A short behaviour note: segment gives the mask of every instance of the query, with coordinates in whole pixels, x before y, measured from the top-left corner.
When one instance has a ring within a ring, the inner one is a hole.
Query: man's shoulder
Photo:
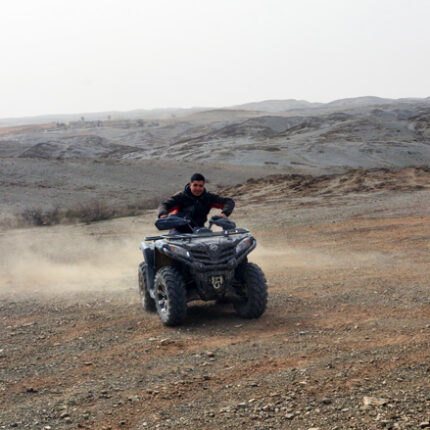
[[[177,192],[170,197],[176,199],[180,198],[183,198],[187,196],[187,193],[183,190],[181,190]]]

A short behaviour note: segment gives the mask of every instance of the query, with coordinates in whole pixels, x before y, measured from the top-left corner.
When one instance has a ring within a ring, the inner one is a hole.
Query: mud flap
[[[144,258],[146,263],[146,283],[148,287],[148,291],[151,297],[151,298],[155,299],[154,285],[155,271],[155,259],[154,250],[148,247],[143,249]]]

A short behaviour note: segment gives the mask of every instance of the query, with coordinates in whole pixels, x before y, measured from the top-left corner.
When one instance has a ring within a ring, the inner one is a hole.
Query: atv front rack
[[[249,233],[249,230],[244,228],[238,228],[230,230],[226,230],[219,232],[203,233],[199,234],[191,233],[171,234],[167,234],[156,236],[151,236],[143,238],[146,241],[152,241],[164,239],[185,240],[189,240],[197,238],[204,238],[218,236],[226,236],[240,234]]]

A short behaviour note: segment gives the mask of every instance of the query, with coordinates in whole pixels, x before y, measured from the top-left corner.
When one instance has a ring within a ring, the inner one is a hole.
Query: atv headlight
[[[252,243],[252,239],[249,237],[248,237],[244,239],[237,244],[235,250],[236,254],[240,254],[250,247]]]
[[[189,251],[179,246],[174,246],[176,245],[168,244],[167,247],[169,251],[177,255],[181,256],[185,258],[190,258],[190,254]]]

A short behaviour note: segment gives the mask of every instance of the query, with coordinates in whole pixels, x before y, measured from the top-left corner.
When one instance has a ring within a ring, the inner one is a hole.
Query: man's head
[[[201,196],[203,194],[204,190],[205,179],[203,175],[199,173],[194,173],[191,178],[190,181],[190,189],[192,194],[197,197]]]

